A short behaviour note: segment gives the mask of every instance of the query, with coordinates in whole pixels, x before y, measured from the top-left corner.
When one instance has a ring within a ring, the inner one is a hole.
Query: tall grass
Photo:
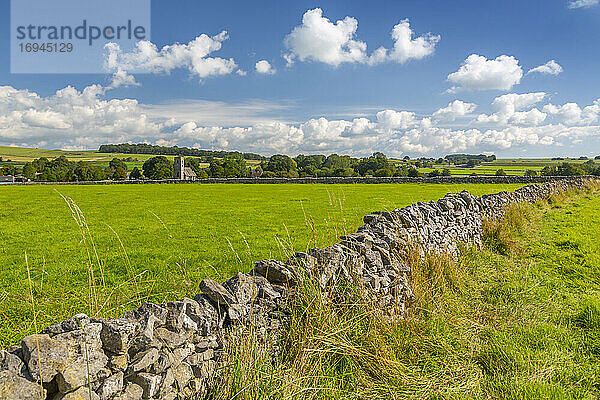
[[[538,240],[540,228],[546,229],[541,217],[557,204],[568,208],[574,196],[598,193],[586,187],[584,191],[571,192],[536,205],[515,204],[507,208],[501,218],[483,222],[484,249],[463,248],[458,260],[444,254],[423,254],[412,248],[407,252],[415,301],[403,318],[390,318],[355,285],[343,285],[331,296],[326,296],[308,278],[298,287],[292,302],[284,336],[278,340],[283,352],[275,359],[271,358],[261,334],[251,330],[237,333],[225,351],[225,366],[219,372],[212,395],[214,399],[374,399],[505,398],[509,399],[596,398],[600,395],[600,365],[595,355],[600,355],[600,304],[593,296],[581,302],[571,318],[565,320],[564,314],[573,304],[569,293],[554,295],[557,277],[531,264],[530,242]]]

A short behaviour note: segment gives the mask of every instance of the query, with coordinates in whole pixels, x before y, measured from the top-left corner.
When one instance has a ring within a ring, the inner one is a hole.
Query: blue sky
[[[160,52],[150,61],[127,49],[113,50],[118,60],[103,74],[10,74],[10,3],[0,1],[0,87],[0,145],[21,145],[60,148],[92,149],[103,143],[127,141],[258,152],[263,153],[344,153],[363,156],[379,150],[394,156],[442,155],[454,152],[489,152],[503,156],[600,155],[600,101],[600,58],[597,39],[600,20],[600,6],[593,0],[508,1],[498,2],[464,1],[359,1],[285,2],[263,1],[244,2],[152,1],[151,41],[159,51],[166,45],[187,44],[202,35],[220,49],[201,53],[204,58],[218,58],[216,62],[195,64],[191,61],[197,49],[185,48],[191,58],[175,59]],[[393,54],[392,29],[404,21],[412,36],[398,41],[401,50]],[[356,26],[337,50],[333,44],[340,26],[335,23],[348,17],[346,28]],[[259,73],[255,64],[264,59],[275,73]],[[387,54],[376,60],[373,52],[382,45]],[[112,74],[119,71],[125,79],[116,84]],[[309,13],[314,24],[301,22]],[[288,64],[283,56],[292,54],[293,62]],[[353,56],[349,49],[355,45],[359,48]],[[527,72],[546,63],[546,68]],[[217,37],[224,30],[228,35]]]

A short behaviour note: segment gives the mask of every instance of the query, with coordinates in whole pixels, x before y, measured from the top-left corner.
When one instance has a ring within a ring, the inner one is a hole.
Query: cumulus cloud
[[[168,145],[191,146],[201,148],[258,152],[262,154],[337,153],[365,156],[375,151],[382,151],[391,156],[406,154],[441,155],[451,152],[479,152],[505,150],[527,146],[557,146],[593,137],[600,138],[600,127],[597,123],[600,112],[600,99],[583,108],[573,102],[558,106],[547,104],[541,111],[533,107],[545,99],[546,93],[507,94],[496,98],[491,105],[491,113],[478,115],[473,122],[485,124],[459,129],[444,124],[456,118],[469,116],[475,109],[475,104],[456,100],[429,115],[420,115],[408,110],[385,109],[370,115],[347,119],[312,118],[299,123],[293,123],[260,116],[280,109],[276,105],[247,103],[220,107],[216,104],[200,102],[174,104],[179,113],[172,113],[170,105],[144,105],[133,99],[104,99],[107,88],[99,85],[91,85],[82,90],[66,87],[45,98],[34,92],[6,86],[0,87],[0,144],[12,144],[70,149],[92,149],[103,143],[128,142],[142,142]],[[227,126],[219,123],[228,119],[208,119],[204,117],[228,108],[231,115],[248,114],[237,122],[241,125]],[[552,122],[543,124],[549,115]]]
[[[385,130],[390,131],[398,129],[406,129],[413,126],[417,125],[418,121],[416,117],[415,113],[406,111],[397,111],[389,109],[378,112],[376,115],[378,126]]]
[[[26,143],[31,146],[43,142],[54,147],[65,148],[95,148],[99,143],[131,140],[129,138],[142,138],[159,134],[162,125],[158,122],[150,120],[146,114],[141,111],[138,102],[132,99],[120,99],[102,100],[100,97],[106,89],[98,85],[91,85],[81,91],[69,86],[48,97],[41,97],[36,93],[7,86],[0,87],[0,141],[7,143]]]
[[[568,3],[568,8],[572,9],[583,8],[588,8],[597,5],[599,2],[599,0],[573,0]]]
[[[463,117],[470,114],[477,108],[477,104],[464,102],[460,100],[455,100],[449,103],[447,107],[441,108],[436,111],[432,115],[434,119],[441,121],[455,121],[457,117]]]
[[[463,63],[457,71],[448,75],[448,80],[456,85],[453,89],[455,90],[461,88],[479,90],[509,90],[515,85],[519,83],[523,75],[523,71],[517,59],[512,56],[502,55],[494,59],[488,59],[482,55],[471,54]]]
[[[568,125],[590,125],[596,123],[600,114],[600,99],[594,101],[592,105],[587,106],[582,109],[575,103],[568,103],[558,106],[551,104],[544,106],[543,110],[559,121]]]
[[[119,70],[112,75],[111,83],[107,87],[107,89],[112,89],[120,87],[140,86],[140,84],[136,81],[134,76],[129,74],[125,71]]]
[[[256,63],[255,68],[257,73],[264,74],[274,74],[276,71],[267,60],[261,60]]]
[[[289,64],[295,59],[302,61],[317,61],[336,66],[345,62],[363,62],[367,59],[366,52],[367,44],[361,41],[354,40],[354,36],[358,27],[358,21],[354,18],[348,16],[333,23],[328,18],[323,17],[321,8],[317,8],[306,11],[302,18],[302,24],[296,27],[284,38],[284,44],[290,51],[286,56]]]
[[[436,44],[438,43],[441,37],[430,33],[417,37],[413,39],[413,32],[410,26],[409,20],[405,19],[398,24],[394,26],[391,35],[394,41],[394,45],[392,49],[388,50],[383,47],[378,48],[369,58],[369,64],[375,64],[387,61],[402,63],[412,59],[421,59],[434,53]]]
[[[155,44],[149,41],[139,41],[131,52],[123,52],[119,45],[115,43],[109,43],[104,46],[106,51],[104,67],[108,71],[143,72],[148,73],[162,73],[169,74],[173,69],[183,68],[200,78],[230,74],[238,68],[233,58],[226,59],[218,57],[207,57],[212,53],[220,50],[224,41],[228,39],[227,31],[223,31],[217,35],[211,37],[203,34],[186,44],[180,44],[166,45],[159,50]]]
[[[562,66],[560,66],[555,60],[551,60],[544,64],[531,69],[527,72],[528,74],[537,72],[538,73],[552,75],[556,75],[560,74],[563,70]]]
[[[500,96],[494,99],[491,105],[492,115],[481,114],[477,116],[476,123],[483,125],[506,125],[529,126],[535,126],[540,124],[546,119],[547,115],[536,108],[526,111],[521,111],[529,108],[543,100],[547,94],[543,92],[530,93],[520,94],[512,93]]]
[[[297,26],[285,37],[284,44],[289,51],[283,55],[289,67],[296,60],[322,62],[336,67],[343,63],[365,63],[372,65],[384,62],[392,62],[403,63],[412,59],[421,59],[433,53],[440,36],[429,33],[415,38],[408,19],[403,20],[392,29],[391,36],[394,42],[393,48],[388,50],[384,46],[377,49],[369,56],[367,52],[367,44],[355,38],[358,27],[358,20],[349,16],[334,22],[323,16],[323,12],[320,7],[304,12],[301,25]]]

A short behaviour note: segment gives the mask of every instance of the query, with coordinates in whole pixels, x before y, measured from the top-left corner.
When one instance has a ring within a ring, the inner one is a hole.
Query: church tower
[[[176,179],[183,180],[184,178],[184,172],[185,164],[184,157],[176,156],[174,159],[174,178]]]

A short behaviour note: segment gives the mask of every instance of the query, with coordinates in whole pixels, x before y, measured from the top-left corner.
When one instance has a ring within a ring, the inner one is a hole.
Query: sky
[[[271,154],[346,154],[363,157],[380,150],[389,156],[437,157],[453,153],[490,153],[502,157],[596,156],[600,154],[600,53],[598,49],[600,14],[599,0],[443,1],[220,1],[151,1],[151,37],[128,46],[106,40],[102,45],[102,73],[11,73],[11,38],[10,1],[0,0],[0,145],[89,150],[106,143],[144,143]]]

